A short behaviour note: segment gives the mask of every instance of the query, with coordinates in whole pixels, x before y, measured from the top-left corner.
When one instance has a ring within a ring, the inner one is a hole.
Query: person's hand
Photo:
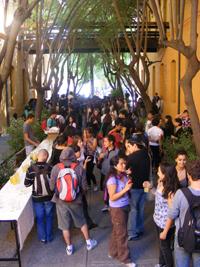
[[[132,173],[131,169],[130,168],[126,170],[126,174],[129,175],[133,174]]]
[[[124,189],[125,189],[126,192],[130,190],[132,188],[133,184],[133,183],[130,179],[126,184]]]
[[[84,162],[83,167],[85,170],[87,166],[87,164],[90,160],[91,162],[91,157],[89,156],[88,155]]]
[[[164,231],[160,233],[160,239],[162,240],[166,240],[167,233]]]
[[[85,160],[86,165],[90,160],[91,162],[91,157],[90,156],[87,156],[87,158]]]

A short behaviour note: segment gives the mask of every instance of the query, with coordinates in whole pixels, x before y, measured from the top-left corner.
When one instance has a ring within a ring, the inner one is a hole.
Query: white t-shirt
[[[145,126],[145,131],[147,134],[148,130],[152,127],[152,121],[151,120],[147,120]]]
[[[150,128],[147,132],[147,133],[149,140],[149,145],[152,146],[159,146],[160,144],[159,145],[159,140],[161,139],[164,134],[162,130],[163,129],[158,128],[160,127],[154,126]]]

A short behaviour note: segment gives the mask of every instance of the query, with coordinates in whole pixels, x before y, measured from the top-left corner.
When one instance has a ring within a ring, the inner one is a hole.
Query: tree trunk
[[[116,76],[117,88],[121,93],[122,96],[124,96],[123,90],[122,87],[120,78],[120,74],[116,73]]]
[[[142,90],[140,90],[140,93],[145,106],[146,111],[147,113],[151,111],[152,111],[152,103],[150,99],[149,94],[148,96],[146,92],[142,92]]]
[[[55,89],[54,88],[55,92],[54,91],[51,98],[52,104],[52,111],[56,111],[56,109],[58,98],[58,91],[59,90]]]
[[[189,112],[191,123],[192,128],[193,132],[193,137],[196,150],[198,156],[200,156],[200,126],[198,114],[196,108],[194,101],[192,89],[192,81],[195,73],[197,73],[198,69],[198,62],[196,57],[195,56],[189,60],[188,61],[187,69],[185,74],[183,78],[181,80],[181,85],[183,88],[184,95],[185,99],[185,103]]]
[[[41,118],[42,111],[43,107],[44,91],[43,92],[42,88],[38,89],[37,90],[37,100],[35,114],[37,120],[40,120]]]
[[[1,79],[1,76],[0,79],[0,108],[1,110],[1,106],[2,94],[4,86],[4,84]]]

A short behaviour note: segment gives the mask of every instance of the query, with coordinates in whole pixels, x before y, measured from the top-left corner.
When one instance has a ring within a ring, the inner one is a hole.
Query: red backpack
[[[72,163],[70,167],[65,167],[63,163],[59,163],[58,166],[60,170],[58,176],[56,183],[56,186],[59,198],[64,201],[69,202],[70,202],[76,199],[76,197],[79,192],[79,185],[78,178],[74,169],[76,168],[77,164],[78,163]]]

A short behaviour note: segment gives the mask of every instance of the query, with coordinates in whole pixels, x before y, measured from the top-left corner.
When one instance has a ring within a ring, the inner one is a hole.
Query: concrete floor
[[[124,266],[116,261],[108,258],[108,242],[111,231],[111,225],[109,215],[108,213],[102,213],[100,210],[103,204],[102,199],[102,192],[91,192],[88,194],[89,210],[92,218],[99,226],[91,231],[91,236],[96,239],[97,239],[99,244],[97,248],[89,252],[88,253],[85,247],[85,243],[79,230],[74,228],[73,233],[73,242],[75,246],[75,253],[71,256],[67,256],[65,252],[65,247],[61,233],[57,228],[55,223],[55,239],[50,244],[41,244],[37,239],[35,226],[29,235],[24,245],[24,247],[21,253],[22,257],[22,267],[117,267]],[[132,260],[137,263],[139,267],[153,267],[158,261],[158,249],[156,235],[152,219],[153,206],[153,202],[147,202],[145,212],[145,235],[141,240],[129,242]],[[14,235],[10,228],[9,224],[5,224],[0,223],[0,257],[14,255]],[[19,264],[12,262],[0,262],[0,267],[17,267]]]

